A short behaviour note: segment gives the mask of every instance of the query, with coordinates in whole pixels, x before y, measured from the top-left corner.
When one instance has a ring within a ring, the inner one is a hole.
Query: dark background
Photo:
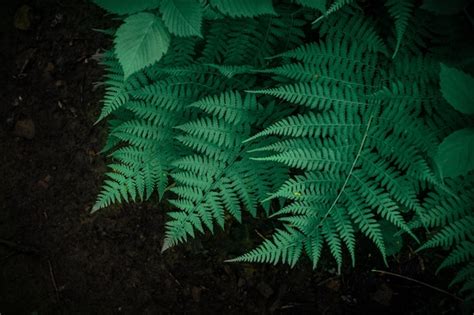
[[[111,27],[114,22],[104,12],[87,1],[42,1],[2,1],[0,5],[0,295],[0,314],[142,313],[173,312],[202,313],[302,313],[325,314],[362,313],[446,314],[459,312],[459,302],[452,297],[409,280],[371,272],[372,268],[382,269],[423,281],[443,289],[447,287],[449,274],[442,280],[432,274],[442,257],[417,255],[409,245],[399,254],[391,259],[389,268],[384,267],[379,257],[370,256],[371,244],[360,242],[357,269],[347,267],[339,277],[334,272],[334,263],[327,254],[315,272],[305,258],[294,270],[284,266],[229,264],[222,262],[258,244],[272,229],[261,220],[251,220],[248,227],[232,225],[224,232],[203,236],[199,239],[160,254],[166,206],[152,201],[148,204],[115,206],[93,215],[89,214],[105,171],[105,157],[98,154],[105,139],[106,124],[93,125],[98,116],[103,89],[99,83],[103,73],[94,56],[112,45],[111,41],[92,29]],[[20,12],[28,12],[22,19]]]

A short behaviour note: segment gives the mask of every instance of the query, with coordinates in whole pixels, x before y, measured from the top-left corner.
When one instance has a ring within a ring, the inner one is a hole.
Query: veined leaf
[[[474,114],[474,78],[471,76],[457,69],[449,67],[444,64],[441,64],[440,77],[440,83],[441,91],[445,99],[457,110],[466,114]]]
[[[164,23],[173,34],[180,36],[191,36],[195,35],[201,37],[202,11],[203,11],[201,6],[197,0],[164,0],[160,8],[163,18]]]
[[[436,162],[440,168],[443,177],[454,177],[465,174],[474,169],[474,128],[466,128],[452,133],[443,140],[439,147],[439,150],[435,158]]]
[[[149,65],[159,60],[167,52],[170,42],[170,37],[161,20],[158,16],[150,13],[138,13],[127,18],[117,31],[115,39],[115,50],[119,61],[123,68],[125,78]]]

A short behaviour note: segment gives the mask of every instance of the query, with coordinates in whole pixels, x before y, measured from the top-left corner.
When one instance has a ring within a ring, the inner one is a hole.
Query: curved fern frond
[[[246,95],[242,96],[238,91],[228,91],[218,95],[206,97],[190,105],[190,106],[198,108],[205,112],[225,121],[232,124],[239,124],[243,122],[252,123],[257,112],[261,109],[261,105],[258,104],[255,95]]]
[[[273,236],[273,240],[267,240],[257,248],[241,256],[227,261],[228,262],[255,262],[276,264],[280,262],[283,263],[287,263],[291,266],[294,266],[298,260],[302,252],[304,239],[303,235],[296,230],[289,228],[286,230],[277,230]],[[320,255],[315,253],[315,257]]]
[[[149,199],[154,190],[158,191],[160,198],[163,197],[164,191],[168,181],[167,168],[154,148],[143,149],[132,147],[125,147],[114,152],[112,156],[118,163],[109,164],[111,171],[106,174],[109,178],[104,183],[102,192],[100,193],[96,202],[92,209],[93,212],[108,206],[113,203],[132,200],[132,201]]]
[[[396,46],[392,58],[395,58],[400,48],[402,41],[404,35],[413,11],[414,5],[414,0],[386,0],[385,4],[391,17],[395,20],[395,24]]]
[[[324,18],[338,11],[344,7],[352,3],[355,0],[335,0],[329,7],[325,13],[320,17],[311,23],[315,24],[322,20]]]

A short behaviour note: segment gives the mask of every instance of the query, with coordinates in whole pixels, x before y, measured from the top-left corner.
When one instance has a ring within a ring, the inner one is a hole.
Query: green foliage
[[[93,211],[116,203],[152,199],[155,193],[174,207],[168,214],[163,251],[201,233],[214,232],[217,226],[224,229],[228,220],[244,221],[246,214],[257,218],[259,213],[275,220],[276,230],[263,244],[229,261],[296,264],[305,254],[316,266],[327,249],[340,271],[348,256],[355,265],[361,235],[373,242],[385,264],[404,242],[422,242],[426,229],[435,233],[420,249],[427,249],[438,246],[449,247],[451,252],[439,269],[466,262],[452,284],[465,283],[461,291],[473,298],[473,221],[472,148],[472,115],[472,78],[467,70],[463,72],[444,65],[453,63],[445,55],[422,45],[436,40],[438,34],[417,30],[429,27],[420,16],[431,14],[417,8],[414,0],[385,1],[385,6],[352,1],[288,1],[212,0],[208,1],[148,0],[128,5],[126,0],[113,9],[107,1],[96,1],[110,12],[126,16],[122,25],[114,33],[114,47],[104,54],[102,61],[106,69],[104,105],[99,120],[109,117],[109,137],[103,152],[109,152],[110,169]],[[393,25],[385,23],[391,17]]]
[[[465,174],[474,169],[474,128],[466,128],[454,132],[445,138],[438,148],[438,152],[435,159],[441,170],[442,176],[447,177],[454,177]]]
[[[449,67],[441,63],[440,80],[440,85],[443,96],[456,110],[465,114],[474,114],[474,78],[468,74],[454,68]]]
[[[474,257],[474,219],[472,210],[474,207],[474,181],[472,176],[467,178],[447,181],[447,184],[454,193],[454,196],[447,196],[439,192],[432,192],[425,201],[424,208],[432,211],[426,211],[424,221],[426,226],[434,228],[436,233],[424,244],[419,249],[419,251],[431,248],[440,247],[449,248],[449,253],[438,268],[437,273],[443,269],[457,265],[462,265],[450,285],[462,284],[460,292],[465,293],[467,301],[474,299],[474,287],[472,286],[474,279],[474,266],[472,262]]]
[[[325,12],[326,10],[326,0],[297,0],[295,1],[303,6],[321,11],[321,12]]]
[[[180,36],[201,36],[202,12],[202,7],[197,1],[177,0],[163,0],[160,9],[163,15],[163,19],[164,23],[173,34]]]
[[[405,33],[413,10],[414,4],[414,0],[387,0],[386,4],[389,13],[393,19],[395,23],[396,46],[394,52],[393,57],[394,59],[399,50],[402,43],[402,40]]]
[[[474,169],[474,128],[465,128],[454,132],[447,136],[439,146],[435,160],[443,177],[454,177],[465,174]],[[454,68],[450,68],[441,63],[440,80],[440,87],[444,98],[457,110],[465,114],[474,114],[474,93],[472,92],[474,88],[474,78],[467,74]]]
[[[157,61],[167,52],[170,42],[170,37],[161,20],[153,14],[149,13],[137,13],[125,19],[124,24],[116,31],[115,45],[117,57],[123,68],[126,80],[130,75],[147,66],[152,64]]]
[[[273,8],[272,0],[261,0],[257,1],[251,0],[209,0],[210,4],[215,7],[221,12],[232,17],[254,17],[266,14],[275,15],[276,13]]]

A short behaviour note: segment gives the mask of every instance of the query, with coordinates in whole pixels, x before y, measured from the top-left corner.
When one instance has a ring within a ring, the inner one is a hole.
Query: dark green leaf
[[[439,150],[435,159],[441,171],[443,177],[454,177],[465,174],[474,169],[474,128],[467,128],[454,132],[446,137],[440,145]]]
[[[149,13],[138,13],[127,18],[124,23],[117,31],[115,41],[115,50],[119,61],[123,68],[125,78],[149,65],[159,60],[167,52],[170,42],[170,37],[160,18],[153,14]]]
[[[471,76],[457,69],[449,67],[441,63],[440,81],[441,91],[444,97],[454,108],[463,113],[468,114],[474,114],[474,78]]]

